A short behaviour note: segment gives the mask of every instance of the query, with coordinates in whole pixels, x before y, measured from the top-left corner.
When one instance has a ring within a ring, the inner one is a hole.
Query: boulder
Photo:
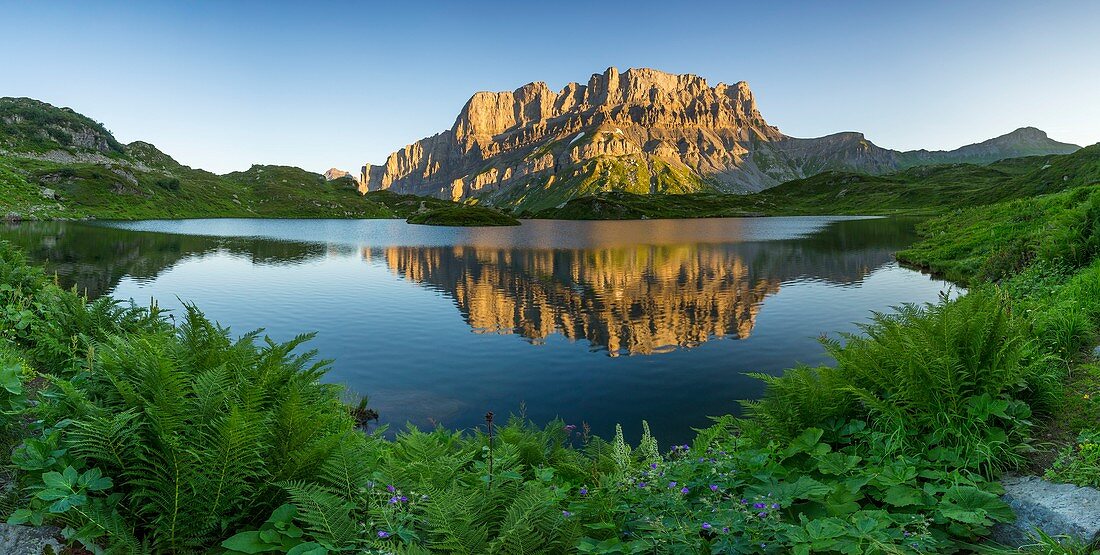
[[[57,539],[60,535],[60,529],[51,526],[37,527],[17,525],[12,525],[0,523],[0,553],[8,555],[36,555],[61,553],[63,547],[61,542]]]
[[[1038,529],[1052,536],[1070,536],[1088,543],[1100,539],[1100,490],[1066,484],[1053,483],[1034,476],[1007,476],[1002,481],[1005,491],[1003,499],[1015,512],[1017,519],[1015,523],[998,525],[994,530],[993,539],[1003,544],[1018,547],[1032,542],[1029,536]]]

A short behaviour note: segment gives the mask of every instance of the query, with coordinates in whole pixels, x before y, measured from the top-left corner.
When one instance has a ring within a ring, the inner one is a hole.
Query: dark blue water
[[[914,240],[913,220],[802,217],[615,222],[527,221],[519,228],[437,228],[386,220],[184,220],[108,224],[40,223],[0,227],[0,237],[22,245],[33,259],[45,262],[66,282],[99,294],[179,310],[180,300],[195,303],[210,317],[240,333],[259,328],[280,341],[310,330],[319,332],[311,345],[335,361],[327,379],[366,395],[384,423],[465,428],[479,425],[486,411],[522,413],[538,423],[559,417],[606,437],[618,421],[634,437],[645,418],[663,443],[690,439],[690,428],[707,425],[707,416],[737,412],[736,400],[759,397],[762,385],[744,372],[776,373],[796,363],[819,364],[829,362],[817,340],[822,333],[857,332],[854,323],[900,303],[933,301],[949,285],[897,265],[892,254]]]

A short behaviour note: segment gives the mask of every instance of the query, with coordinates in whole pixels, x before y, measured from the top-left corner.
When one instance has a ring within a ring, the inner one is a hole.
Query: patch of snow
[[[568,143],[571,145],[580,139],[586,134],[582,131]]]

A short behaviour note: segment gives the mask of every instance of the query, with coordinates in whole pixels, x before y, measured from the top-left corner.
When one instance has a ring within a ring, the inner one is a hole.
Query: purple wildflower
[[[408,502],[408,498],[405,496],[401,496],[400,499],[401,502]]]
[[[650,463],[650,468],[652,469],[656,469],[658,465],[656,464],[658,463]]]
[[[763,503],[753,503],[753,508],[759,509],[763,509],[767,508],[767,504]]]
[[[646,482],[639,482],[638,484],[638,488],[645,488],[646,486]]]
[[[710,523],[706,522],[702,523],[702,529],[706,530],[710,530],[712,527]]]
[[[567,432],[571,433],[575,431],[576,427],[575,425],[569,424],[570,425],[565,425],[564,428]]]
[[[580,487],[579,494],[582,496],[586,496],[588,493],[588,491],[586,487],[582,487],[581,489]]]
[[[391,484],[387,486],[387,491],[391,493],[394,493],[396,490],[395,486]]]
[[[776,503],[774,504],[772,504],[771,507],[773,509],[779,509],[780,507],[780,505]]]
[[[670,480],[668,488],[674,488],[677,486],[677,482],[673,481],[671,481]]]
[[[728,526],[724,526],[722,529],[722,532],[725,533],[729,533],[729,529],[730,530]]]
[[[740,501],[741,504],[747,504],[748,502],[748,500],[744,498],[741,498]]]
[[[398,503],[398,498],[395,496],[394,496],[389,499],[389,504],[394,504]]]
[[[709,487],[712,492],[714,492],[718,491],[719,487],[719,486],[715,484],[711,484]]]
[[[682,494],[688,494],[690,490],[689,489],[688,487],[684,487],[680,490]]]
[[[571,516],[573,514],[567,510],[563,510],[562,513],[563,517],[565,517],[567,518]]]
[[[377,532],[377,536],[381,539],[385,539],[389,537],[390,537],[390,533],[384,530],[380,530]]]
[[[756,515],[760,518],[766,518],[768,515],[768,513],[766,512],[761,512]]]

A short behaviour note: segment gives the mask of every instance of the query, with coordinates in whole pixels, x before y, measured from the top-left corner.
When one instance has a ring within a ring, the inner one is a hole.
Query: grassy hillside
[[[841,172],[826,172],[810,178],[791,181],[759,193],[748,195],[727,195],[712,193],[700,193],[685,195],[636,195],[628,193],[605,193],[574,199],[561,206],[525,213],[528,217],[571,219],[611,219],[717,217],[751,215],[880,214],[936,214],[958,208],[991,203],[1100,183],[1100,145],[1094,145],[1071,154],[1011,159],[988,165],[959,164],[917,167],[891,174],[879,176]]]

